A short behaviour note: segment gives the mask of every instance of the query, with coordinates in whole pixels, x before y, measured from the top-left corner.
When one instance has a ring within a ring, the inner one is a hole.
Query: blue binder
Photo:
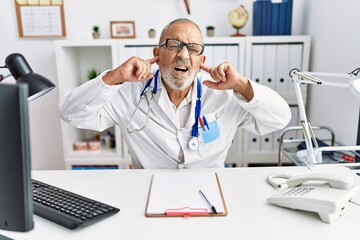
[[[279,20],[280,4],[278,3],[273,3],[271,6],[271,34],[269,35],[279,35]]]
[[[287,35],[291,35],[292,23],[292,14],[293,4],[293,0],[286,0],[287,4],[286,20],[285,25],[285,34]]]
[[[270,0],[255,0],[253,4],[253,35],[291,35],[292,16],[292,12],[293,0],[284,0],[280,3],[274,3]]]

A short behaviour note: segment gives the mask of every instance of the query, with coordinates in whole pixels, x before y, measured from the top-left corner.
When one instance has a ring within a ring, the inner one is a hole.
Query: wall
[[[310,67],[311,71],[320,72],[331,72],[348,73],[356,68],[360,67],[360,57],[358,48],[360,41],[360,33],[358,30],[360,21],[358,20],[360,5],[360,1],[354,0],[337,1],[335,0],[318,0],[316,1],[306,0],[303,7],[306,14],[303,23],[303,32],[312,36],[311,66]],[[359,99],[352,95],[349,89],[311,86],[309,90],[309,99],[308,112],[309,118],[313,125],[321,124],[329,126],[333,128],[336,134],[337,141],[344,145],[355,145],[356,141],[359,112]]]
[[[252,6],[253,0],[189,0],[191,9],[191,15],[187,14],[182,0],[135,0],[131,1],[119,0],[85,1],[77,0],[64,0],[67,32],[67,39],[91,39],[91,27],[96,24],[100,26],[102,38],[109,38],[109,21],[134,20],[136,24],[136,34],[138,38],[146,38],[148,28],[155,28],[158,34],[166,23],[176,18],[187,17],[197,22],[204,32],[206,25],[214,25],[216,29],[215,36],[229,36],[235,32],[227,20],[228,11],[241,4],[246,7],[250,15],[250,20],[241,32],[248,35],[252,35]],[[347,10],[354,12],[359,6],[356,0],[346,1],[358,7],[346,6],[349,4],[343,4],[346,11],[337,12],[340,6],[335,6],[336,11],[328,7],[324,8],[325,0],[312,1],[308,0],[294,0],[293,27],[292,34],[297,35],[308,33],[315,36],[313,48],[312,65],[315,70],[327,71],[332,70],[349,71],[346,61],[341,60],[342,67],[336,64],[335,58],[341,54],[350,55],[356,40],[348,40],[345,45],[340,44],[344,36],[350,36],[356,31],[356,27],[347,28],[353,22]],[[58,93],[56,89],[48,94],[30,103],[30,117],[31,139],[32,163],[33,169],[64,169],[62,154],[62,148],[60,126],[60,120],[58,114]],[[2,33],[0,41],[0,66],[9,53],[21,52],[27,59],[34,71],[42,74],[57,83],[53,40],[25,39],[18,39],[17,26],[13,0],[2,1],[0,12],[0,29]],[[332,20],[331,16],[342,16],[341,22],[345,21],[348,23],[331,25],[321,20],[318,24],[313,24],[318,21],[318,14],[322,14],[326,10],[326,16]],[[332,49],[330,44],[331,53],[327,52],[329,40],[334,43],[336,47]],[[327,4],[335,5],[336,0],[327,0]],[[356,61],[349,61],[351,71]],[[334,59],[325,59],[329,54],[334,55]],[[345,52],[340,52],[340,48],[345,48]],[[310,114],[315,116],[319,114]]]

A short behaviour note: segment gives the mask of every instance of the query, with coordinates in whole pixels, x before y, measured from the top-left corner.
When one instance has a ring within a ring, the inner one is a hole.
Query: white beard
[[[184,82],[182,79],[180,79],[174,78],[171,74],[172,69],[164,69],[162,72],[163,79],[170,88],[181,91],[189,87],[193,82],[197,73],[196,71],[191,71],[190,74]]]

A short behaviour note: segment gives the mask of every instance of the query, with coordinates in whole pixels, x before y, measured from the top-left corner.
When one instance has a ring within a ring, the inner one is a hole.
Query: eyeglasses
[[[185,45],[190,55],[196,55],[198,56],[202,54],[204,50],[204,45],[199,44],[195,43],[185,43],[176,39],[172,39],[171,38],[167,39],[162,43],[158,46],[161,47],[164,45],[166,45],[167,49],[171,50],[169,51],[174,51],[179,52]]]

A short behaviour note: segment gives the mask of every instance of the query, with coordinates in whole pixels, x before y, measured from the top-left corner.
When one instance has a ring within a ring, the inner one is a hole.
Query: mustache
[[[183,59],[178,57],[178,58],[175,59],[172,64],[173,66],[176,65],[183,65],[187,67],[190,67],[191,65],[190,60],[188,59]]]

